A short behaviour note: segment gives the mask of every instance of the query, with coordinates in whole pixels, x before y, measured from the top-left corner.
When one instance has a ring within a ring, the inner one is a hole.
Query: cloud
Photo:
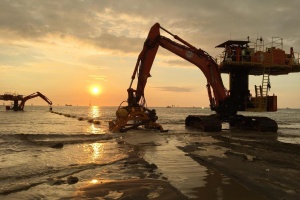
[[[156,88],[162,91],[173,92],[181,92],[179,93],[184,92],[192,92],[192,88],[180,87],[154,87],[152,88]]]
[[[100,75],[88,75],[91,77],[97,80],[98,80],[102,81],[107,82],[106,76]]]
[[[125,36],[117,36],[110,34],[106,34],[103,34],[96,38],[90,39],[88,40],[90,44],[91,44],[101,49],[103,49],[120,52],[128,53],[139,52],[143,47],[144,39],[134,38],[129,38]]]
[[[162,1],[158,0],[146,1],[128,0],[124,1],[96,0],[36,0],[18,1],[2,0],[0,4],[0,48],[6,48],[1,43],[18,45],[24,41],[39,43],[48,43],[52,41],[52,45],[61,45],[56,42],[77,44],[76,48],[81,48],[82,46],[91,47],[100,52],[123,55],[138,55],[142,49],[149,30],[154,23],[158,22],[165,28],[198,48],[204,49],[213,57],[221,53],[222,49],[214,49],[215,46],[229,39],[246,39],[248,35],[252,41],[261,36],[268,42],[272,36],[283,37],[286,50],[292,45],[297,52],[300,48],[300,29],[296,28],[300,21],[297,9],[300,5],[300,1],[293,0],[288,3],[279,0],[267,1],[260,1],[256,0],[244,2],[236,0],[226,1],[217,0],[213,2],[197,0],[182,1],[178,0],[170,0]],[[184,67],[190,67],[184,60],[181,61],[174,56],[164,62],[171,66]],[[171,35],[166,36],[174,40]],[[2,57],[6,56],[5,51]],[[166,53],[161,51],[162,55]],[[160,32],[165,35],[164,31]]]
[[[179,60],[176,59],[172,60],[166,60],[161,62],[164,63],[169,66],[173,67],[188,68],[193,68],[195,67],[194,64],[191,63],[183,59]]]
[[[86,43],[90,43],[99,48],[109,49],[113,51],[130,52],[139,52],[150,28],[155,22],[159,22],[162,26],[186,40],[195,46],[213,53],[219,51],[213,48],[225,39],[240,39],[249,36],[255,40],[257,35],[267,37],[278,36],[289,39],[291,45],[300,46],[299,36],[300,30],[295,27],[300,21],[297,9],[300,5],[299,1],[293,0],[286,3],[280,0],[266,1],[240,1],[236,0],[226,1],[217,0],[212,2],[195,0],[184,1],[176,0],[170,0],[162,1],[158,0],[146,1],[128,0],[124,1],[96,0],[36,0],[18,1],[2,0],[0,4],[0,34],[7,39],[17,39],[40,40],[50,34],[59,34],[62,38],[69,35]]]

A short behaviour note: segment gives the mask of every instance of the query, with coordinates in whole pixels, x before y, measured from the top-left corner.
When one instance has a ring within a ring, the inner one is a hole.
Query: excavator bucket
[[[131,129],[138,128],[136,127],[143,126],[147,129],[153,129],[163,131],[163,130],[162,126],[156,123],[157,118],[155,109],[151,110],[150,110],[144,107],[139,106],[135,107],[127,106],[128,107],[123,107],[119,108],[116,112],[116,119],[111,121],[109,121],[109,130],[113,132],[125,132]]]

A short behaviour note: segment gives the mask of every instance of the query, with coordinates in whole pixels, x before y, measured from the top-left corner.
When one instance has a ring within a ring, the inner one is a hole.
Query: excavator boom
[[[23,110],[26,102],[28,100],[36,97],[40,97],[44,100],[50,105],[52,105],[52,101],[47,98],[46,96],[39,92],[37,92],[32,94],[31,94],[23,98],[19,106],[19,110]]]
[[[144,91],[148,78],[151,77],[150,73],[157,51],[160,46],[166,49],[188,61],[195,65],[202,71],[206,78],[209,86],[213,88],[214,97],[211,96],[209,91],[209,96],[212,107],[217,106],[226,99],[227,95],[227,91],[224,86],[221,77],[220,73],[218,69],[218,65],[210,55],[204,51],[196,48],[187,42],[163,28],[157,23],[152,26],[149,32],[148,36],[144,44],[144,47],[138,58],[132,77],[132,80],[129,88],[131,88],[137,72],[139,73],[137,88],[135,91],[136,99],[137,103],[144,95]],[[170,34],[184,45],[175,42],[165,37],[160,35],[160,28]]]
[[[159,38],[160,32],[159,34],[159,29],[155,24],[150,30],[147,38],[144,44],[144,48],[143,49],[139,55],[136,63],[132,77],[132,80],[129,87],[130,89],[132,86],[133,80],[134,80],[137,73],[139,74],[138,79],[137,89],[135,91],[136,102],[139,102],[140,100],[144,95],[144,91],[147,81],[147,80],[151,75],[150,76],[150,71],[156,55],[159,45],[160,44],[156,41],[160,39]]]

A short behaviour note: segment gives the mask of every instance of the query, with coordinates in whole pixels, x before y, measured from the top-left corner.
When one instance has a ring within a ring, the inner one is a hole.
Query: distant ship
[[[170,105],[172,106],[168,106],[165,108],[172,108],[176,106],[174,105]]]
[[[70,104],[65,104],[65,106],[73,106]]]

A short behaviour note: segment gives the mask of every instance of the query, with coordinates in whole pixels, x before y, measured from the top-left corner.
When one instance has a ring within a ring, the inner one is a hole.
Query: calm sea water
[[[37,199],[41,198],[40,194],[49,195],[53,197],[63,197],[65,193],[60,195],[58,191],[54,194],[41,186],[46,184],[50,177],[64,177],[80,172],[86,180],[91,179],[97,175],[106,176],[105,170],[99,171],[95,170],[95,166],[105,166],[122,159],[126,156],[126,152],[118,148],[115,139],[122,136],[121,134],[108,132],[108,121],[115,118],[115,112],[118,107],[104,107],[54,106],[53,111],[60,113],[60,115],[49,112],[49,107],[43,106],[27,106],[23,112],[5,111],[5,106],[0,106],[0,198],[14,199],[24,195],[28,199]],[[275,113],[245,113],[245,115],[258,115],[267,116],[277,121],[279,125],[278,135],[274,138],[282,142],[300,144],[300,109],[282,109]],[[184,123],[185,117],[192,114],[209,114],[212,112],[208,109],[194,108],[183,108],[175,107],[173,108],[156,108],[159,119],[158,121],[164,128],[169,130],[168,134],[182,134],[192,132],[196,130],[190,130],[185,128]],[[49,147],[60,142],[64,144],[64,149],[55,149]],[[91,119],[100,120],[101,124],[88,123],[86,119]],[[227,126],[223,125],[224,132],[230,132]],[[93,169],[93,176],[89,172]],[[66,187],[64,191],[72,189]],[[81,121],[77,118],[85,118]],[[25,192],[28,188],[30,192]],[[170,148],[166,145],[164,148]]]

